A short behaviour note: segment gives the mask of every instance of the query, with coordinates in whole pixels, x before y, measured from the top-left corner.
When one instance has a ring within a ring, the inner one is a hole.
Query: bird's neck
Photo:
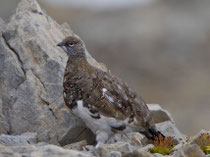
[[[87,61],[86,57],[70,56],[68,59],[67,64],[75,64],[83,62],[86,62]]]
[[[68,62],[67,60],[66,72],[71,72],[75,73],[79,71],[84,71],[86,69],[90,69],[91,67],[92,66],[88,63],[87,58],[83,57],[74,57],[76,58],[72,57],[69,57]]]

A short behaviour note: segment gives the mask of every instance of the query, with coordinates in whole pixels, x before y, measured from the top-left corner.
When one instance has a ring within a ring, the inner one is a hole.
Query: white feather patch
[[[106,94],[107,90],[106,88],[102,88],[103,93],[103,97],[104,95],[108,100],[109,101],[112,103],[114,102],[113,98],[110,96],[109,96]]]
[[[88,128],[89,127],[92,131],[92,132],[96,134],[98,130],[99,131],[103,131],[110,135],[112,133],[112,129],[111,126],[116,127],[120,126],[124,124],[127,125],[128,123],[129,118],[127,118],[124,120],[123,121],[115,119],[115,118],[106,117],[102,115],[101,114],[99,119],[95,119],[91,117],[91,114],[87,107],[84,107],[83,102],[82,100],[78,100],[77,103],[77,107],[72,110],[75,115],[79,117],[84,121]],[[127,132],[129,128],[126,128]]]
[[[107,95],[104,96],[112,103],[114,102],[113,98]]]
[[[103,93],[104,93],[108,90],[106,88],[102,88]]]
[[[66,93],[64,92],[63,94],[66,99]]]

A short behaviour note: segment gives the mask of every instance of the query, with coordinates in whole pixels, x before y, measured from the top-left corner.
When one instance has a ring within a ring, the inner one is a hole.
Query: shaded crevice
[[[19,55],[14,48],[12,48],[8,41],[7,41],[5,36],[3,32],[2,35],[2,36],[7,46],[16,56],[18,61],[19,61],[20,65],[20,67],[24,75],[25,78],[26,76],[26,72],[23,66],[23,64],[22,60],[21,60]]]
[[[39,97],[42,103],[48,106],[50,105],[49,102],[40,97]]]
[[[58,119],[53,110],[54,109],[49,108],[50,111],[57,121],[57,119]]]
[[[7,119],[5,120],[8,125],[8,130],[6,130],[7,134],[10,135],[12,134],[12,129],[11,118],[9,113],[7,113]]]
[[[77,141],[77,138],[78,140],[80,136],[86,131],[87,131],[87,128],[84,128],[77,136],[72,139],[70,143],[73,143],[73,141]]]
[[[11,112],[12,108],[11,110],[12,107],[11,107],[16,101],[16,100],[15,98],[15,102],[11,104],[4,100],[2,100],[2,102],[4,105],[2,107],[2,112],[3,110],[2,114],[4,115],[2,115],[7,125],[6,124],[4,128],[7,134],[10,135],[12,134],[12,126],[11,119],[12,121]]]
[[[31,12],[36,14],[43,15],[43,13],[39,11],[36,10],[38,9],[32,9]]]
[[[52,108],[50,108],[50,103],[42,98],[40,97],[39,97],[42,103],[48,106],[49,110],[55,118],[56,119],[58,119],[54,112]]]

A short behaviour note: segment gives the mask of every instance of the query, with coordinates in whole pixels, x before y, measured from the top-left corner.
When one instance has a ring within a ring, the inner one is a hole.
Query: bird
[[[130,132],[138,132],[145,135],[148,139],[154,141],[156,137],[160,136],[164,137],[164,135],[156,128],[150,112],[145,102],[139,94],[133,89],[129,87],[126,83],[116,76],[109,71],[105,71],[98,68],[90,64],[87,59],[87,50],[83,41],[76,35],[72,35],[67,37],[57,44],[57,46],[61,47],[65,52],[68,56],[68,59],[64,73],[63,84],[64,91],[63,92],[64,101],[70,110],[83,121],[86,125],[96,136],[96,143],[106,143],[115,133],[119,132],[123,133]]]

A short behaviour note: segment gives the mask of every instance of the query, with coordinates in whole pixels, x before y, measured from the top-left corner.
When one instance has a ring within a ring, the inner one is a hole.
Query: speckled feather
[[[136,127],[142,126],[143,127],[148,127],[148,119],[150,123],[151,118],[150,113],[142,98],[136,93],[136,91],[128,87],[128,85],[117,77],[111,74],[112,73],[105,72],[101,70],[91,66],[86,60],[80,59],[74,59],[73,61],[71,60],[68,61],[67,66],[64,77],[64,84],[65,102],[70,109],[76,108],[78,100],[83,100],[83,105],[88,108],[91,113],[99,116],[94,117],[98,119],[101,114],[108,117],[112,117],[120,120],[124,120],[129,117],[129,122],[133,122],[136,117],[139,122]]]

